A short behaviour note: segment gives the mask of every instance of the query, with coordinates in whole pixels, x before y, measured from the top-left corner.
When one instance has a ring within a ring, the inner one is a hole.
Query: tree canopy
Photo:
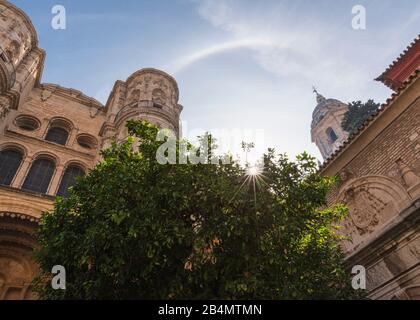
[[[57,198],[53,211],[43,215],[38,233],[40,248],[36,254],[42,273],[34,283],[41,298],[48,299],[344,299],[357,297],[351,286],[350,273],[344,266],[335,224],[346,215],[346,207],[339,205],[326,209],[326,194],[336,180],[318,175],[315,159],[303,152],[294,162],[270,149],[264,157],[262,169],[251,173],[233,159],[229,164],[159,164],[156,160],[156,153],[162,142],[156,140],[158,128],[146,122],[129,121],[127,126],[131,135],[139,138],[140,144],[131,138],[102,152],[103,160],[73,187],[68,198]],[[66,270],[66,290],[53,290],[47,280],[51,278],[51,267],[62,264]],[[205,136],[205,140],[214,145],[211,136]],[[181,150],[177,141],[177,157]],[[207,157],[214,157],[210,149]],[[207,147],[203,144],[197,151]]]
[[[378,108],[380,105],[379,103],[375,103],[373,99],[369,99],[365,104],[360,101],[354,101],[348,104],[349,108],[345,114],[341,124],[343,129],[351,134],[355,132]]]

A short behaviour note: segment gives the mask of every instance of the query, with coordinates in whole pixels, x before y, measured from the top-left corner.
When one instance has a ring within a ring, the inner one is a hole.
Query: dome
[[[38,39],[36,31],[29,17],[20,9],[8,2],[0,1],[0,44],[1,48],[8,56],[9,60],[13,62],[13,64],[17,64],[26,53],[38,45]]]
[[[36,31],[29,17],[21,10],[9,2],[0,1],[0,77],[3,85],[0,85],[0,92],[8,89],[13,86],[15,75],[15,71],[25,56],[34,48],[38,46],[38,40]]]
[[[316,126],[325,116],[329,111],[335,108],[346,107],[346,104],[336,99],[332,99],[332,98],[327,99],[316,91],[315,89],[314,91],[317,95],[316,99],[317,101],[317,105],[314,110],[312,114],[312,122],[311,126],[312,128]]]
[[[137,71],[128,77],[126,81],[127,93],[127,99],[126,103],[129,103],[133,101],[146,100],[153,101],[159,105],[172,106],[172,107],[178,105],[179,91],[177,83],[174,78],[165,72],[157,69],[150,68],[146,68]]]

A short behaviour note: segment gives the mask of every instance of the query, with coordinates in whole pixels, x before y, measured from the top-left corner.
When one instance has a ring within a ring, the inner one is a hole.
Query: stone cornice
[[[63,87],[59,85],[55,84],[44,83],[39,85],[38,88],[42,90],[46,90],[52,92],[52,93],[74,101],[89,107],[93,107],[99,110],[104,112],[104,106],[97,100],[84,94],[84,93],[77,89]]]
[[[35,192],[27,190],[23,190],[21,189],[8,186],[0,185],[0,190],[3,190],[7,192],[15,192],[26,195],[31,196],[33,196],[43,200],[52,201],[54,201],[56,197],[54,196],[49,195]]]
[[[31,142],[40,146],[47,146],[46,150],[50,150],[58,152],[63,152],[69,155],[73,156],[77,158],[83,158],[87,161],[92,161],[95,157],[95,155],[88,153],[79,151],[72,148],[51,142],[35,137],[23,134],[10,129],[6,129],[4,136],[18,139],[19,141],[24,142],[29,139]]]

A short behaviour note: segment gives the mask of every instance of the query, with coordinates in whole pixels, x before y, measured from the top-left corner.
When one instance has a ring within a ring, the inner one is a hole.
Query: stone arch
[[[20,299],[30,299],[34,297],[31,291],[31,281],[36,276],[38,269],[32,258],[33,251],[37,246],[34,233],[38,223],[26,219],[22,219],[13,214],[4,215],[0,215],[0,300],[7,299],[19,300]]]
[[[61,127],[69,131],[69,132],[75,128],[75,127],[74,123],[70,120],[66,118],[62,117],[54,117],[50,119],[49,123],[48,128],[55,127],[53,126]]]
[[[78,159],[71,159],[64,164],[63,168],[64,170],[68,168],[70,166],[77,166],[84,170],[86,172],[88,170],[89,166],[84,162]]]
[[[32,155],[32,162],[40,158],[46,158],[52,160],[55,164],[57,166],[61,165],[60,164],[60,160],[59,156],[52,152],[44,150],[40,151],[39,151]]]
[[[6,142],[1,144],[0,145],[0,151],[11,149],[14,149],[22,153],[23,158],[24,158],[28,155],[28,151],[27,147],[21,144],[14,142]]]
[[[396,181],[386,176],[366,176],[355,179],[351,179],[342,186],[339,193],[338,201],[347,205],[349,209],[349,215],[343,223],[341,232],[351,238],[351,242],[344,241],[345,249],[355,248],[359,246],[393,220],[404,209],[410,204],[411,200],[409,195],[403,186]]]

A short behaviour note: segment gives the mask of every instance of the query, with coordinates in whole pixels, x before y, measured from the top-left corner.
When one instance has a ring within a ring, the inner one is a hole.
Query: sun
[[[252,167],[247,168],[246,173],[249,176],[255,176],[253,177],[260,175],[261,173],[261,169],[259,167],[255,166],[250,166]]]

